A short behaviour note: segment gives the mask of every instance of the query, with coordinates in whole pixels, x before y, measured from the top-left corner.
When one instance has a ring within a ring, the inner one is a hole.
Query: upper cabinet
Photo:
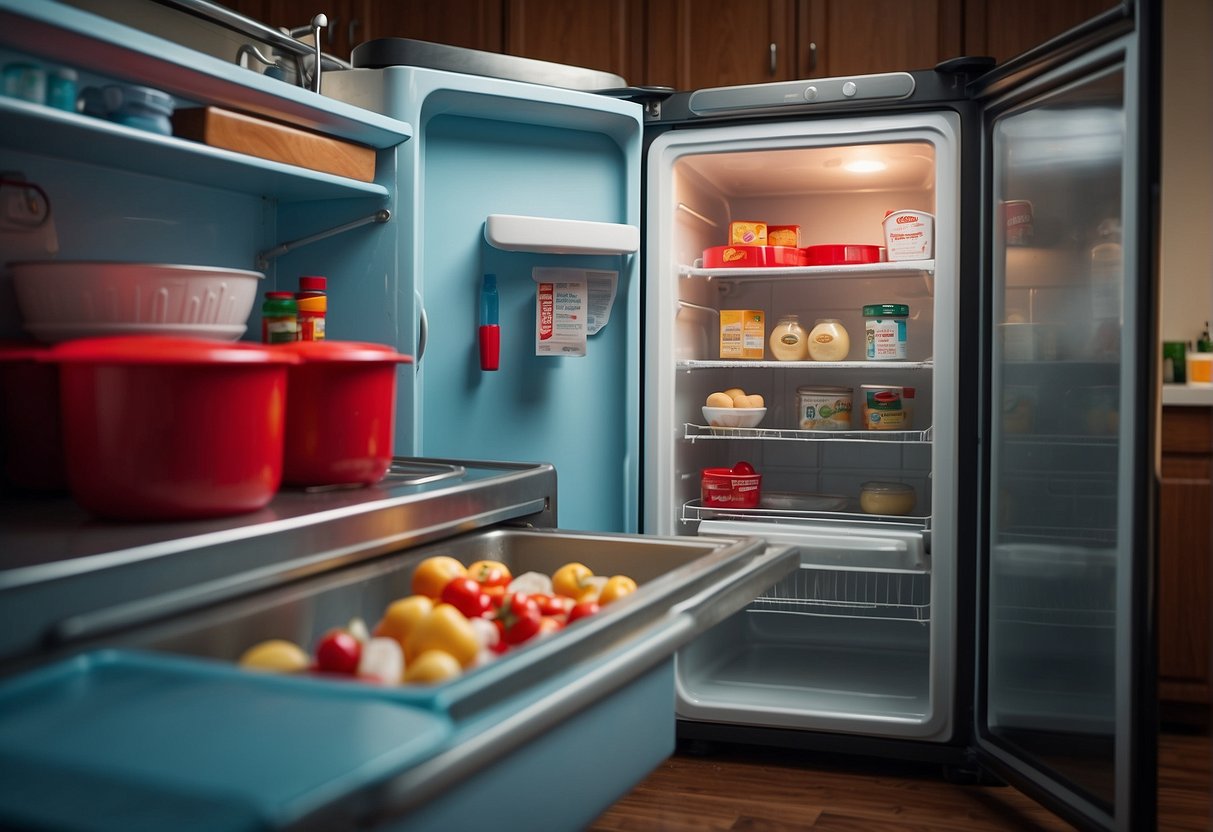
[[[962,0],[865,0],[861,4],[850,0],[797,0],[797,77],[828,77],[931,68],[941,61],[962,54]]]
[[[687,89],[931,68],[941,61],[964,55],[993,57],[1000,63],[1046,41],[1081,22],[1118,5],[1120,0],[779,0],[738,3],[732,0],[605,0],[593,3],[568,3],[561,0],[445,0],[439,4],[407,0],[325,0],[324,4],[299,0],[227,0],[236,9],[275,26],[303,27],[319,9],[330,17],[322,46],[331,54],[348,60],[352,46],[377,37],[405,37],[603,70],[623,77],[627,82]]]
[[[796,78],[795,33],[795,9],[792,0],[762,0],[750,3],[739,3],[726,0],[648,0],[646,66],[643,83],[687,89],[789,80]]]
[[[991,56],[1002,63],[1099,14],[1120,5],[1119,0],[964,0],[964,45],[966,54]]]

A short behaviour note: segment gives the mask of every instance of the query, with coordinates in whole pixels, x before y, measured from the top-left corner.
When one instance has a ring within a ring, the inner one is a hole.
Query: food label
[[[861,389],[863,400],[863,417],[864,427],[869,430],[910,430],[910,415],[904,404],[901,387],[885,387],[865,385]]]
[[[729,226],[729,244],[767,245],[767,224],[760,222],[731,222]]]
[[[868,319],[865,326],[866,358],[872,360],[904,360],[907,354],[906,323],[905,318],[889,318],[887,319]]]
[[[833,431],[850,429],[853,405],[851,397],[817,394],[810,392],[799,393],[800,428],[804,430],[820,430]]]
[[[933,257],[933,231],[934,217],[929,213],[905,210],[891,212],[883,219],[888,261],[928,259]]]

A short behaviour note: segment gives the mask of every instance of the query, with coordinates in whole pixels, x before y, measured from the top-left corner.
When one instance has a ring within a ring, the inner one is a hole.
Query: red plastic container
[[[704,468],[701,474],[701,492],[702,502],[705,507],[749,509],[758,507],[760,501],[762,475],[757,473],[744,474],[736,473],[731,468]]]
[[[64,444],[71,495],[87,510],[102,517],[135,520],[203,518],[254,511],[267,505],[281,481],[288,364],[299,360],[293,354],[253,344],[152,336],[79,339],[54,346],[43,358],[59,364]]]
[[[0,455],[3,459],[5,480],[10,486],[26,491],[52,493],[67,491],[67,478],[61,434],[58,368],[36,360],[49,349],[39,345],[12,342],[0,344]]]
[[[804,248],[805,264],[810,266],[831,265],[864,264],[880,262],[881,247],[873,245],[857,245],[817,245]]]
[[[802,250],[794,247],[783,246],[726,245],[708,248],[703,251],[703,267],[708,268],[790,267],[794,267],[806,265]]]
[[[341,341],[302,341],[274,347],[298,357],[300,362],[290,368],[283,471],[283,484],[307,486],[338,484],[372,484],[384,477],[392,458],[397,364],[411,363],[412,358],[384,345]]]

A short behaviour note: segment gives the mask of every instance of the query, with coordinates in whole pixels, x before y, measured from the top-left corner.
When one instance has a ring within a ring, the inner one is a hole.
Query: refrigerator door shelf
[[[802,565],[863,570],[883,570],[922,573],[930,572],[930,559],[922,531],[890,523],[881,528],[877,521],[889,518],[876,518],[871,525],[860,529],[852,525],[830,524],[785,518],[767,522],[742,519],[704,519],[700,521],[699,534],[718,536],[727,535],[763,538],[768,541],[797,546],[800,552]],[[925,518],[915,518],[920,524]]]
[[[485,223],[485,238],[490,245],[501,250],[541,253],[591,255],[635,253],[639,248],[639,229],[635,225],[540,217],[496,214],[488,216]]]

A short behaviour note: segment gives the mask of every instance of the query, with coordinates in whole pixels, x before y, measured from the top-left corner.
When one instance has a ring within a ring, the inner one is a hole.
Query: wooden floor
[[[590,826],[590,832],[698,832],[702,830],[745,830],[749,832],[791,832],[795,830],[943,832],[1070,830],[1074,828],[1019,792],[1006,786],[959,785],[946,782],[938,766],[906,764],[888,761],[859,761],[767,749],[721,747],[704,756],[676,754]],[[1209,737],[1167,733],[1159,739],[1159,830],[1211,830]]]

